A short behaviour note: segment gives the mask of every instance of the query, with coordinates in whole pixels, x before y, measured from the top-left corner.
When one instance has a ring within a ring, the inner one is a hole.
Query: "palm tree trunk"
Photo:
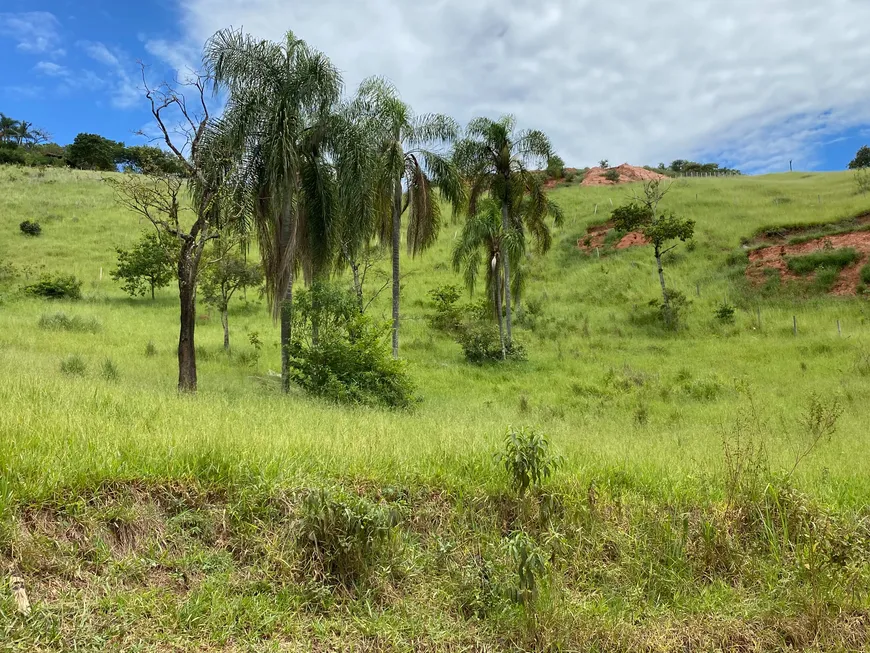
[[[493,280],[494,298],[494,302],[499,330],[503,359],[506,360],[507,356],[502,311],[501,297],[500,278],[496,257],[494,257],[492,263]]]
[[[196,310],[195,303],[195,281],[194,240],[183,241],[178,264],[178,276],[180,311],[180,331],[177,355],[179,368],[178,387],[179,392],[195,393],[197,389],[197,378],[195,340]]]
[[[295,230],[296,224],[295,220],[291,220],[290,207],[285,207],[280,236],[280,250],[282,258],[289,259],[288,283],[280,310],[280,342],[282,367],[281,372],[282,389],[284,393],[289,393],[290,386],[289,351],[292,335],[292,321],[294,269],[295,261],[293,251],[287,257],[287,251],[295,249]]]
[[[400,242],[401,220],[402,190],[400,180],[396,180],[394,190],[392,221],[392,315],[393,319],[392,340],[393,358],[398,359],[399,355],[400,299]]]
[[[505,250],[502,257],[504,273],[505,318],[506,324],[506,343],[507,349],[512,349],[512,312],[511,289],[511,278],[509,256]],[[507,202],[502,201],[502,225],[504,237],[507,237],[510,228]]]

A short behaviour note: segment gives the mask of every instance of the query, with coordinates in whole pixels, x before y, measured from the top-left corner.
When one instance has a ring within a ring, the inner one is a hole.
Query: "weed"
[[[648,424],[650,411],[648,405],[644,403],[639,403],[633,414],[633,420],[636,425],[640,427],[644,427]]]
[[[398,512],[393,508],[377,504],[363,498],[343,494],[324,489],[317,489],[309,492],[303,501],[300,515],[298,545],[305,555],[313,575],[349,588],[364,580],[383,551],[398,522]]]
[[[518,430],[511,428],[507,433],[504,443],[504,450],[496,456],[508,473],[511,486],[516,493],[522,496],[530,489],[537,493],[541,490],[543,484],[557,469],[561,462],[560,458],[552,453],[550,441],[546,436],[531,428],[522,428]]]
[[[837,423],[843,412],[843,408],[838,398],[824,399],[813,392],[808,399],[804,412],[799,421],[804,433],[804,440],[799,444],[795,454],[795,462],[787,476],[792,476],[799,465],[809,455],[824,441],[830,441],[837,429]]]
[[[84,376],[87,371],[87,365],[83,358],[79,355],[73,354],[63,359],[60,364],[60,370],[62,374],[69,376]]]
[[[100,375],[105,381],[114,382],[118,380],[120,375],[117,365],[113,362],[111,358],[106,358],[101,364]]]
[[[155,357],[158,353],[156,346],[153,340],[149,340],[145,348],[145,357]]]
[[[862,267],[860,272],[860,276],[861,282],[870,287],[870,262]]]
[[[69,317],[63,312],[57,312],[53,314],[43,314],[40,318],[38,324],[41,329],[53,331],[63,331],[87,333],[97,333],[102,329],[99,321],[92,317],[87,319],[76,316]]]
[[[513,564],[514,572],[514,583],[509,591],[509,595],[512,600],[528,609],[534,609],[542,582],[546,579],[548,565],[547,558],[536,542],[525,533],[521,531],[515,533],[505,541],[505,549]]]

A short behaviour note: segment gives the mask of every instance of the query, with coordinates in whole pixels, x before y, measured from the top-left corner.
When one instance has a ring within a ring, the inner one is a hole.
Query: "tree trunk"
[[[500,275],[496,258],[494,257],[492,262],[494,297],[494,301],[500,337],[503,360],[506,360],[507,354],[503,322],[501,298]]]
[[[196,309],[196,291],[195,280],[196,274],[194,253],[195,243],[191,241],[184,241],[179,255],[178,274],[180,309],[180,331],[178,349],[178,362],[179,368],[178,391],[183,392],[195,393],[197,389],[197,377],[195,343]]]
[[[223,327],[224,337],[224,348],[226,352],[230,352],[230,338],[228,322],[228,310],[225,306],[221,311],[221,322]]]
[[[280,244],[281,256],[288,259],[290,268],[288,275],[289,281],[280,309],[280,342],[282,367],[281,372],[282,389],[284,393],[289,393],[290,384],[289,367],[289,348],[292,336],[293,292],[295,257],[295,234],[296,222],[290,220],[290,208],[286,207],[280,237]],[[286,255],[290,249],[290,256]]]
[[[507,349],[512,349],[512,318],[511,283],[510,264],[508,251],[504,250],[502,256],[504,275],[505,318],[506,326],[506,345]],[[507,202],[502,201],[502,216],[503,238],[507,237],[510,229],[508,207]]]
[[[399,338],[400,316],[399,312],[400,300],[400,242],[401,220],[402,190],[400,180],[396,180],[394,189],[393,210],[392,239],[392,311],[393,320],[392,339],[393,358],[397,359],[399,355]]]
[[[659,245],[655,245],[655,255],[660,283],[663,296],[663,306],[666,320],[669,325],[671,321],[671,310],[670,303],[666,287],[663,269],[662,258]]]
[[[364,302],[363,291],[359,271],[359,264],[355,261],[351,261],[350,265],[353,277],[353,282],[358,304],[360,314],[364,313]]]
[[[154,301],[155,297],[155,287],[153,282],[150,286],[151,292],[152,301]]]

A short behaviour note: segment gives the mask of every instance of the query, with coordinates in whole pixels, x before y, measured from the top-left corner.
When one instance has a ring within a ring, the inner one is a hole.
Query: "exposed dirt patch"
[[[822,225],[801,226],[793,225],[764,229],[753,238],[744,242],[750,246],[767,245],[782,245],[795,238],[817,235],[820,238],[860,231],[870,228],[870,213],[858,217]]]
[[[644,181],[668,179],[666,176],[640,167],[630,165],[626,163],[613,168],[607,168],[595,167],[589,169],[581,185],[586,186],[612,185]],[[619,181],[614,181],[608,180],[603,176],[610,170],[615,170],[619,175]]]
[[[806,255],[824,249],[854,248],[861,255],[857,262],[844,268],[840,273],[837,281],[830,292],[835,295],[845,295],[856,294],[860,282],[860,271],[870,258],[870,231],[860,231],[822,237],[798,244],[778,244],[754,250],[749,255],[749,264],[746,270],[746,276],[749,281],[758,284],[764,282],[767,277],[767,270],[775,270],[782,281],[804,280],[815,276],[805,277],[794,274],[787,267],[787,257]],[[792,231],[789,235],[794,235],[798,232]]]
[[[586,236],[579,239],[577,245],[580,250],[590,253],[596,249],[601,248],[605,248],[606,244],[607,235],[614,227],[613,223],[609,221],[601,225],[596,225],[588,228]],[[621,239],[613,245],[613,249],[625,249],[629,247],[646,245],[648,242],[640,232],[629,232],[621,237]]]

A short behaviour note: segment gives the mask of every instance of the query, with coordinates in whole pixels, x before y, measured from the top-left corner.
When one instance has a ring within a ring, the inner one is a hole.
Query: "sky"
[[[491,0],[142,0],[136,2],[93,0],[0,0],[0,112],[50,131],[58,143],[68,143],[80,132],[92,132],[133,145],[148,140],[136,132],[153,133],[141,88],[140,60],[151,83],[173,78],[173,71],[197,65],[203,42],[217,30],[231,26],[274,41],[290,30],[330,56],[343,75],[348,94],[366,77],[377,74],[394,82],[404,98],[418,113],[445,112],[463,124],[473,117],[514,114],[521,128],[543,129],[568,166],[585,167],[605,158],[614,164],[655,165],[678,158],[716,162],[753,173],[799,170],[842,170],[870,137],[870,2],[863,0]]]

